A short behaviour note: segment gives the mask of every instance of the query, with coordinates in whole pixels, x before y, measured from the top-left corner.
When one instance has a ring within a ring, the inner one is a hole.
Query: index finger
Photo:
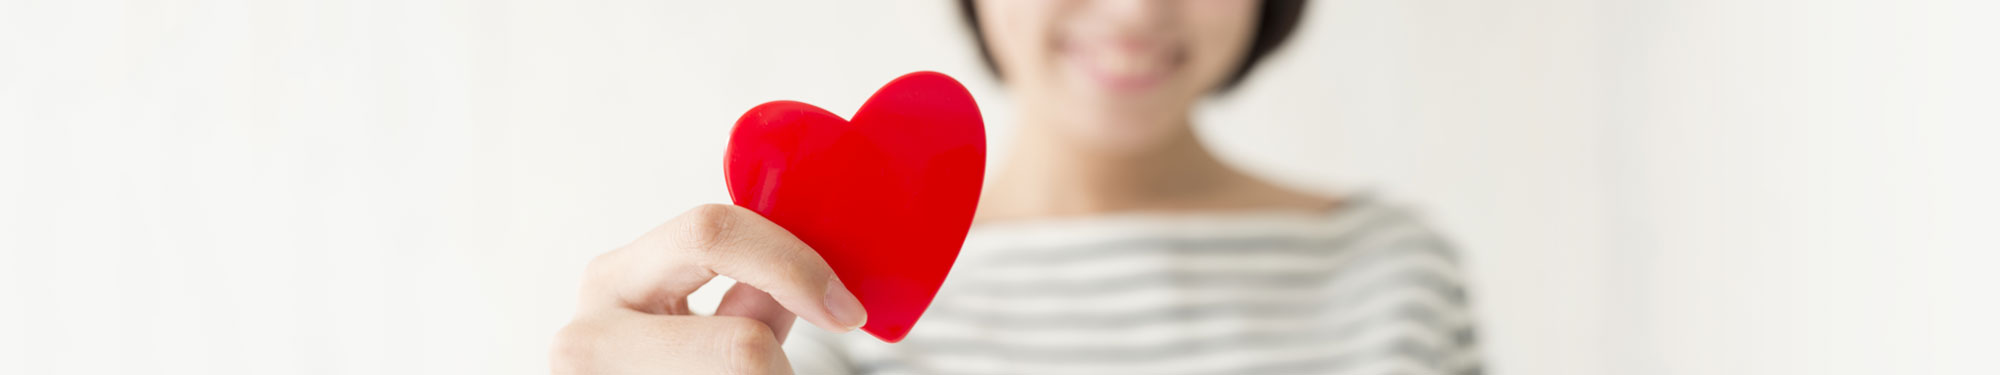
[[[587,308],[618,307],[656,314],[685,314],[685,297],[717,275],[726,275],[769,294],[783,308],[816,325],[835,332],[845,332],[865,324],[866,313],[856,298],[839,283],[836,276],[817,253],[779,226],[746,209],[731,205],[702,205],[668,222],[628,245],[593,260],[585,285],[584,302]]]

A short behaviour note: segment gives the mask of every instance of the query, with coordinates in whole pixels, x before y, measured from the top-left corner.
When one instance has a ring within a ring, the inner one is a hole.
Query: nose
[[[1137,34],[1141,35],[1154,31],[1165,22],[1165,18],[1169,17],[1168,10],[1174,8],[1165,4],[1169,2],[1181,0],[1092,0],[1088,7],[1090,11],[1099,15],[1093,18],[1106,23],[1114,30],[1126,35]]]

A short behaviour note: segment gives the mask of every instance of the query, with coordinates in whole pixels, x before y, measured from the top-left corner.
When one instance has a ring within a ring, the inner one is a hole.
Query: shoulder
[[[1386,200],[1375,195],[1363,193],[1345,197],[1332,209],[1314,235],[1326,238],[1324,242],[1335,251],[1361,253],[1360,256],[1431,258],[1452,269],[1456,268],[1459,256],[1454,245],[1423,216],[1420,210],[1411,205]]]
[[[1374,193],[1356,193],[1337,199],[1325,213],[1326,230],[1342,235],[1414,239],[1424,238],[1441,241],[1441,236],[1424,216],[1419,208],[1407,203],[1389,200]]]

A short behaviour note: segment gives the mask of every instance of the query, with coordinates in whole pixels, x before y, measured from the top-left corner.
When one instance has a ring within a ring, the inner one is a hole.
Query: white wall
[[[1991,144],[2000,137],[2000,71],[1999,26],[1989,20],[2000,8],[1989,2],[1812,2],[1697,0],[1662,3],[1625,0],[1607,8],[1605,56],[1613,85],[1607,86],[1611,190],[1613,238],[1614,313],[1622,323],[1609,332],[1620,344],[1619,363],[1675,374],[2000,374],[1990,352],[2000,328],[2000,275],[1990,269],[2000,258],[1991,227],[2000,208],[2000,152]]]
[[[965,79],[985,106],[997,144],[1010,140],[1006,101],[977,65],[945,1],[841,2],[467,1],[0,2],[0,373],[533,373],[543,370],[545,339],[565,320],[581,263],[693,204],[725,201],[718,162],[728,126],[742,110],[768,99],[797,99],[847,114],[887,78],[917,69],[939,70]],[[1237,94],[1215,102],[1201,129],[1233,160],[1275,177],[1324,190],[1367,188],[1419,204],[1465,248],[1493,369],[1504,374],[1993,373],[1975,352],[1995,332],[1990,262],[1998,245],[1978,231],[1996,209],[1994,192],[1995,61],[1982,4],[1749,1],[1528,0],[1508,2],[1420,0],[1316,2],[1298,39]]]

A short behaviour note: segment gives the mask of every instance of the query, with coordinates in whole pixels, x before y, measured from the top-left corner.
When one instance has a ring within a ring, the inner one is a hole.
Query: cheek
[[[1010,85],[1037,79],[1043,75],[1042,62],[1052,57],[1047,45],[1050,35],[1052,14],[1057,8],[1054,1],[1017,0],[977,1],[976,6],[985,42],[993,60],[1003,77]]]
[[[1252,42],[1259,3],[1253,1],[1228,0],[1224,1],[1191,1],[1181,2],[1186,7],[1181,10],[1189,36],[1190,67],[1206,80],[1219,81],[1233,73],[1249,49]]]

